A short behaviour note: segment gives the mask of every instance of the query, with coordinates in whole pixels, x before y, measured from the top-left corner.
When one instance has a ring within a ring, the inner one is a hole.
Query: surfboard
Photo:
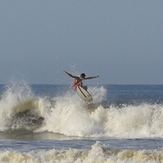
[[[92,95],[91,97],[90,93],[80,86],[78,86],[76,91],[79,97],[85,101],[88,101],[89,102],[93,100]]]

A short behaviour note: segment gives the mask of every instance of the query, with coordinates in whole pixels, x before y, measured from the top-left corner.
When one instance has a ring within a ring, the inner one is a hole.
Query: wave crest
[[[67,136],[90,137],[102,137],[125,138],[144,138],[163,137],[163,104],[151,104],[127,105],[116,106],[112,105],[105,105],[106,90],[102,87],[90,87],[89,90],[94,98],[93,103],[86,103],[79,98],[75,92],[71,91],[66,91],[64,95],[58,96],[56,93],[55,97],[50,97],[44,96],[40,97],[35,95],[34,92],[28,84],[23,82],[18,84],[14,83],[6,87],[6,89],[1,97],[0,104],[0,131],[12,130],[19,129],[26,129],[31,130],[35,132],[46,132],[57,133],[62,134]]]

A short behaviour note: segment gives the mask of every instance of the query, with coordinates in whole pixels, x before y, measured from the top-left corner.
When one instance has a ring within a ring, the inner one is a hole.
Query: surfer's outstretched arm
[[[68,75],[73,78],[79,78],[77,76],[73,76],[73,75],[69,73],[64,70],[64,72]]]
[[[84,80],[97,78],[99,77],[99,75],[97,76],[84,78]]]

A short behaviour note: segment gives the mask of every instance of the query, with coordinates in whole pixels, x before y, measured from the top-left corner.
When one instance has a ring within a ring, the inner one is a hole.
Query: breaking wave
[[[163,104],[150,104],[146,103],[137,105],[123,105],[119,106],[111,105],[106,105],[106,89],[103,87],[90,87],[89,90],[92,95],[94,99],[93,103],[86,103],[80,99],[73,91],[66,91],[64,95],[60,96],[56,94],[55,97],[41,96],[36,96],[34,92],[30,86],[24,82],[19,83],[14,83],[7,85],[5,91],[1,94],[0,107],[0,131],[3,132],[7,130],[17,130],[24,129],[39,133],[46,132],[57,133],[62,134],[66,136],[87,137],[100,137],[123,138],[152,138],[156,137],[163,138]]]

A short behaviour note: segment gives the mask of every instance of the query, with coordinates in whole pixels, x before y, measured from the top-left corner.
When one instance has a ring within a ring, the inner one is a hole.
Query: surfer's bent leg
[[[77,87],[80,86],[81,86],[81,82],[78,83],[71,88],[75,91],[76,91]]]
[[[83,87],[87,92],[87,86],[83,86]]]

